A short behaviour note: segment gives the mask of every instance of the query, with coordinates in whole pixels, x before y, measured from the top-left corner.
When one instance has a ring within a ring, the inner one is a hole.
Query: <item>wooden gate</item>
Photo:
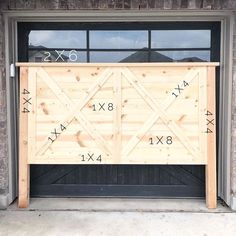
[[[207,205],[210,209],[216,207],[216,168],[215,115],[215,67],[219,63],[113,63],[96,64],[40,63],[17,63],[20,68],[20,130],[19,145],[20,149],[19,162],[19,207],[28,207],[29,191],[29,164],[197,164],[206,164],[206,183]]]

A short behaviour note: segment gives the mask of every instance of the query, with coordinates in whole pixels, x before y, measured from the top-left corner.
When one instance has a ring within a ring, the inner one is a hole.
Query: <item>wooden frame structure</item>
[[[206,199],[208,208],[216,208],[216,139],[215,116],[215,68],[220,63],[95,63],[83,64],[71,63],[18,63],[20,70],[20,104],[19,161],[19,207],[27,207],[29,203],[29,164],[188,164],[206,164]]]

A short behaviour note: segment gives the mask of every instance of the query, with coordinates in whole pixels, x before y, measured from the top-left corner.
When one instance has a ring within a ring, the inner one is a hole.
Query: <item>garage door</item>
[[[50,62],[144,62],[170,62],[219,61],[219,37],[220,31],[218,23],[190,22],[184,24],[180,22],[171,23],[150,23],[102,23],[98,24],[56,23],[49,24],[39,23],[20,23],[18,32],[19,44],[19,61]],[[204,178],[205,172],[203,166],[179,165],[95,165],[38,165],[31,168],[31,196],[134,196],[157,197],[199,197],[204,196]]]

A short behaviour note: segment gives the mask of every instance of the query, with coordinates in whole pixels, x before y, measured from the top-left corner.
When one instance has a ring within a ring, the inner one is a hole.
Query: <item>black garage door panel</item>
[[[91,166],[59,165],[34,165],[31,169],[31,196],[115,196],[129,196],[162,197],[204,197],[204,175],[205,171],[203,166],[180,166],[172,165],[168,166],[160,165],[156,166],[152,165],[122,165],[118,166],[110,165]]]

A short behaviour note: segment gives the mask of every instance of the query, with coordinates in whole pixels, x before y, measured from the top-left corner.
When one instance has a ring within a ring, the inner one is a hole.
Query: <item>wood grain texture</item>
[[[206,200],[208,208],[216,208],[217,206],[217,189],[216,168],[216,126],[215,105],[215,68],[213,67],[208,67],[207,78],[207,111],[211,113],[212,114],[208,116],[208,120],[213,121],[214,125],[213,126],[210,122],[208,129],[210,130],[210,133],[207,133],[207,155],[206,176]]]
[[[25,99],[28,99],[28,94],[24,94],[24,89],[28,90],[28,68],[22,67],[20,69],[20,111],[19,132],[19,186],[18,205],[20,208],[24,208],[28,207],[29,201],[29,174],[28,153],[28,149],[30,146],[28,136],[28,113],[26,112],[22,112],[26,109],[30,109],[30,108],[26,102],[25,104]]]
[[[116,67],[120,67],[121,65],[120,63],[32,63],[34,62],[29,63],[25,63],[19,62],[21,63],[16,63],[16,66],[21,67],[32,67],[30,66],[39,67],[79,67],[77,66],[86,67],[92,67],[96,66],[103,67],[109,67],[113,66]],[[132,66],[149,67],[155,66],[153,67],[188,67],[195,66],[193,67],[204,66],[219,66],[219,63],[217,62],[182,62],[172,63],[174,62],[168,63],[153,63],[147,62],[149,63],[122,63],[122,67],[123,65],[124,67],[128,66]]]
[[[28,81],[28,90],[30,93],[28,97],[32,98],[30,100],[30,102],[31,104],[28,103],[30,112],[28,114],[27,112],[28,119],[27,124],[28,122],[28,140],[30,140],[30,144],[28,147],[28,163],[29,163],[31,158],[35,156],[37,147],[36,146],[36,127],[37,123],[36,119],[37,109],[37,68],[33,67],[29,67],[28,70],[28,78],[30,78]]]
[[[115,105],[114,109],[113,122],[113,159],[115,164],[119,164],[121,160],[121,153],[122,129],[121,130],[122,121],[121,117],[122,111],[122,93],[121,89],[122,83],[121,84],[122,77],[121,79],[122,74],[121,73],[121,68],[120,70],[119,68],[115,71],[113,80],[114,86],[113,91],[114,95],[113,100],[113,104]]]
[[[31,94],[21,94],[21,110],[25,108],[30,109],[30,113],[22,113],[20,117],[20,183],[19,206],[24,207],[28,206],[28,183],[29,179],[28,164],[159,164],[206,164],[206,184],[207,206],[211,208],[216,208],[216,176],[215,109],[215,67],[218,63],[189,63],[173,63],[171,67],[169,63],[160,63],[156,66],[139,63],[125,64],[81,64],[64,66],[65,64],[41,66],[29,63],[27,67],[21,67],[21,90],[27,88]],[[26,81],[29,75],[29,82]],[[25,102],[30,98],[29,102]]]
[[[205,83],[207,79],[206,69],[209,63],[204,66],[195,66],[191,63],[187,67],[178,63],[171,65],[159,67],[148,66],[141,63],[126,64],[129,66],[113,64],[109,67],[106,63],[89,65],[85,64],[77,66],[55,66],[33,67],[29,62],[30,78],[34,73],[32,67],[37,71],[37,82],[29,82],[34,97],[34,104],[35,116],[29,115],[31,121],[29,125],[32,129],[29,133],[32,144],[28,163],[35,164],[43,163],[58,164],[171,164],[207,164],[206,135],[202,134],[205,120],[204,107],[207,102],[207,92]],[[37,150],[32,150],[32,147],[37,147]]]

